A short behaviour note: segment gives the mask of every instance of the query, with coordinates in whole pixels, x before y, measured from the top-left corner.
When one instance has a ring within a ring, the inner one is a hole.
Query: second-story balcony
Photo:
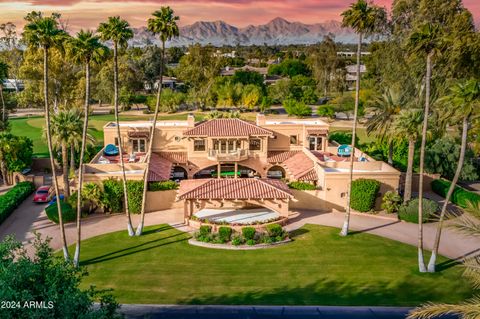
[[[222,151],[211,149],[208,152],[208,158],[209,160],[218,161],[232,161],[232,162],[244,160],[248,158],[248,150],[240,149],[228,151]]]

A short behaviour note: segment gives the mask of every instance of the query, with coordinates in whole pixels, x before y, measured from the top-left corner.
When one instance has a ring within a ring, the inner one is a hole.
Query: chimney
[[[257,113],[256,120],[256,124],[259,126],[265,125],[266,123],[266,119],[264,114],[262,113]]]
[[[193,114],[188,114],[187,119],[188,128],[189,127],[194,127],[195,125],[195,118]]]

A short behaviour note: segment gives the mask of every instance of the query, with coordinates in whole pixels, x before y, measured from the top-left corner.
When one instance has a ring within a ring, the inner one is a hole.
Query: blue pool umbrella
[[[108,144],[105,148],[104,150],[104,154],[108,156],[115,156],[119,154],[119,152],[118,147],[112,144]]]
[[[343,144],[345,145],[340,145],[337,150],[338,157],[339,156],[350,156],[352,148],[348,145]]]

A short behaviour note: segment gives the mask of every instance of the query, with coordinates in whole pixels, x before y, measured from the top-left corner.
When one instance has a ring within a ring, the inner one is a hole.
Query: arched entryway
[[[267,171],[267,178],[276,179],[282,179],[286,177],[286,173],[284,168],[280,166],[277,165],[272,167]]]
[[[188,174],[186,170],[186,169],[181,166],[174,166],[172,170],[172,180],[183,180],[188,178]]]

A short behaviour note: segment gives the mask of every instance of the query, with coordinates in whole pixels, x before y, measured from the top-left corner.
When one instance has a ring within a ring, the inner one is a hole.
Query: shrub
[[[32,182],[21,182],[16,185],[10,190],[3,195],[0,196],[0,223],[4,221],[28,196],[34,192],[35,188]]]
[[[199,232],[200,236],[206,236],[210,235],[212,231],[212,227],[209,225],[203,225],[201,226],[200,227]]]
[[[335,112],[334,108],[330,105],[322,105],[324,106],[319,106],[317,110],[317,114],[321,117],[335,118]]]
[[[350,145],[352,141],[352,133],[350,132],[336,131],[338,132],[332,132],[329,136],[329,140],[330,142],[334,141],[338,143],[339,144],[343,144]],[[360,144],[359,143],[359,139],[357,134],[356,136],[356,145]]]
[[[371,211],[374,207],[377,194],[380,188],[380,182],[375,180],[367,179],[359,179],[352,182],[351,193],[351,208],[358,211],[363,212]]]
[[[310,183],[306,182],[299,181],[295,181],[288,184],[289,188],[299,190],[315,190],[316,188],[316,186]]]
[[[219,230],[218,235],[219,233],[219,237],[222,242],[226,242],[230,241],[231,236],[232,232],[232,229],[229,227],[220,227]]]
[[[75,211],[70,204],[64,201],[60,201],[61,208],[62,212],[63,222],[66,223],[71,222],[76,220],[76,213]],[[49,219],[53,222],[57,224],[59,223],[58,210],[57,205],[58,201],[45,209],[46,214]]]
[[[255,236],[256,231],[254,227],[246,227],[242,228],[242,234],[244,238],[248,241],[249,240],[253,240]]]
[[[387,191],[389,192],[386,192],[382,200],[382,203],[381,208],[385,210],[388,213],[396,213],[398,210],[402,202],[402,200],[401,196],[397,193],[392,191]]]
[[[168,180],[170,181],[154,182],[150,182],[148,185],[148,190],[151,191],[157,191],[174,190],[178,189],[179,185],[179,184],[174,181],[172,181]]]
[[[466,190],[458,186],[456,186],[450,200],[453,203],[463,208],[468,208],[468,201],[475,205],[480,204],[480,195]],[[431,186],[433,191],[437,194],[445,198],[447,194],[449,188],[452,183],[446,180],[439,180],[432,181]]]
[[[237,246],[242,244],[243,242],[243,238],[239,235],[237,235],[232,238],[232,245]]]
[[[102,204],[106,212],[110,212],[115,213],[122,212],[123,206],[123,187],[122,182],[116,179],[109,179],[103,181],[103,189]]]
[[[418,198],[410,200],[406,203],[401,205],[398,212],[399,219],[409,222],[418,224]],[[434,201],[424,198],[422,203],[423,209],[422,220],[424,223],[429,221],[433,215],[439,211],[439,205]]]
[[[142,201],[143,195],[143,186],[144,182],[140,181],[128,180],[127,182],[128,204],[130,213],[137,214],[141,212]]]
[[[250,239],[246,241],[246,244],[252,246],[256,244],[255,240],[251,239]]]
[[[267,225],[266,228],[267,234],[271,237],[283,236],[284,234],[284,232],[282,226],[278,224],[269,224],[271,225]]]

